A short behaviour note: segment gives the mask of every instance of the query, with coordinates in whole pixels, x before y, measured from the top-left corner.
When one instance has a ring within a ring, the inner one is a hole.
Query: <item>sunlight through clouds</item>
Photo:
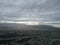
[[[59,4],[60,6],[60,1],[58,0],[0,0],[0,21],[6,21],[4,22],[8,21],[12,21],[15,22],[13,21],[17,22],[18,20],[18,22],[25,21],[30,21],[28,20],[33,21],[44,22],[48,23],[49,21],[50,23],[57,22],[57,23],[60,22],[60,15],[59,17],[60,13],[60,9],[58,8],[60,8]]]

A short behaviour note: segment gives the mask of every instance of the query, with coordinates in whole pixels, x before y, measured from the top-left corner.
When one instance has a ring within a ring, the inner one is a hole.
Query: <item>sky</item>
[[[30,21],[28,20],[33,21],[35,21],[49,23],[60,23],[60,0],[0,0],[0,22],[4,21],[2,22],[11,21],[19,22],[24,21]]]

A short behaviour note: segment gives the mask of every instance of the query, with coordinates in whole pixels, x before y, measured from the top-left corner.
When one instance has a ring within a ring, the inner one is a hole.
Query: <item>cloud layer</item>
[[[0,0],[0,21],[3,21],[1,20],[6,21],[23,21],[27,20],[25,21],[30,20],[34,20],[32,21],[36,20],[35,21],[50,22],[54,22],[55,24],[55,22],[59,23],[60,21],[60,0]]]

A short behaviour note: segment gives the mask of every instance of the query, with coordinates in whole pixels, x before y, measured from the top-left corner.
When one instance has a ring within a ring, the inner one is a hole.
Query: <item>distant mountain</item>
[[[0,23],[0,30],[29,30],[30,29],[31,31],[31,28],[26,25],[22,24],[10,23]]]
[[[18,24],[14,23],[16,24],[12,23],[0,23],[0,30],[60,30],[60,28],[55,27],[48,25],[30,25]]]
[[[59,28],[51,26],[52,25],[32,25],[34,26],[29,26],[35,29],[40,29],[45,30],[43,29],[47,30],[45,29],[50,30],[54,30],[59,29]]]

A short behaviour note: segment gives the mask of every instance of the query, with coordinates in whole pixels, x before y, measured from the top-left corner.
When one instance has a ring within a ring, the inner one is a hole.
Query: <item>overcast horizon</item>
[[[0,0],[0,22],[4,21],[2,22],[11,21],[16,22],[29,21],[34,21],[46,23],[60,23],[60,0]]]

